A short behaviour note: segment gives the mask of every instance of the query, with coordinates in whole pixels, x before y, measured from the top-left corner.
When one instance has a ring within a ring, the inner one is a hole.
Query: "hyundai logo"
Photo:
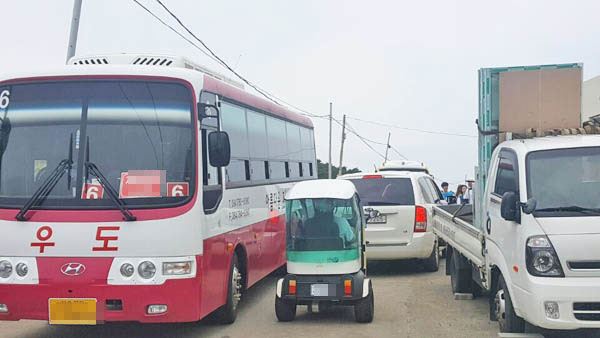
[[[66,263],[68,264],[64,264],[61,268],[61,272],[65,275],[70,276],[76,276],[80,275],[84,273],[86,269],[85,265],[84,265],[80,263]]]

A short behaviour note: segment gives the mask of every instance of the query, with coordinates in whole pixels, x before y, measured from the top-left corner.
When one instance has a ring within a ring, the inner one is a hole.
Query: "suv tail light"
[[[424,207],[420,206],[415,206],[415,217],[414,232],[417,233],[422,232],[426,232],[427,228],[427,211]]]

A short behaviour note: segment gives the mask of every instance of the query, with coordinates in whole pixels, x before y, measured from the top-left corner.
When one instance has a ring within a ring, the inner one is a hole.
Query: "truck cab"
[[[578,135],[574,136],[546,137],[527,140],[509,141],[500,144],[494,152],[491,159],[490,174],[482,204],[487,213],[484,223],[486,262],[491,269],[491,287],[494,299],[494,309],[499,320],[508,320],[508,325],[518,329],[522,319],[540,327],[568,329],[588,327],[600,327],[600,245],[600,226],[600,135]]]

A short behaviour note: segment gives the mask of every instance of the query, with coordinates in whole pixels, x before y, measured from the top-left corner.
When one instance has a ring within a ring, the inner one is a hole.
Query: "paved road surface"
[[[449,280],[443,273],[443,261],[439,273],[424,273],[414,264],[409,262],[369,263],[369,274],[373,279],[376,309],[374,322],[370,324],[358,324],[354,322],[352,308],[335,308],[329,312],[308,314],[305,307],[299,309],[296,321],[289,323],[277,323],[274,312],[275,277],[268,277],[248,291],[242,303],[236,323],[228,326],[221,326],[206,320],[199,323],[162,325],[122,324],[110,324],[91,327],[48,326],[45,322],[30,321],[10,322],[0,322],[0,338],[21,337],[29,338],[88,337],[130,338],[139,337],[206,337],[229,338],[275,337],[279,338],[290,337],[348,338],[353,337],[375,338],[384,337],[497,337],[497,323],[488,320],[487,300],[482,298],[469,301],[454,301],[450,289]],[[567,336],[592,337],[592,332],[577,332]],[[568,334],[564,332],[556,335],[562,337]]]

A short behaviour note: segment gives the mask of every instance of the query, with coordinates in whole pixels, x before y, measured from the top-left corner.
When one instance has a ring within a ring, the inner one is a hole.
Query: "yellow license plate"
[[[97,303],[96,299],[69,299],[57,298],[55,299],[49,299],[49,324],[64,325],[96,325],[96,303]]]

